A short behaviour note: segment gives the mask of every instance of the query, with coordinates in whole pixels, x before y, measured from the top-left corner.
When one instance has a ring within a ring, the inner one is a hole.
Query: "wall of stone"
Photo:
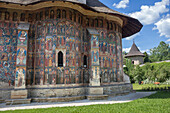
[[[109,95],[114,95],[112,96],[123,94],[129,93],[133,91],[133,87],[132,84],[127,84],[121,83],[123,84],[119,83],[121,84],[116,84],[108,86],[103,87],[103,90],[104,94]]]
[[[134,57],[129,57],[129,60],[130,58],[133,62],[134,60],[134,65],[138,65],[143,64],[144,61],[143,58],[144,57],[138,56]]]

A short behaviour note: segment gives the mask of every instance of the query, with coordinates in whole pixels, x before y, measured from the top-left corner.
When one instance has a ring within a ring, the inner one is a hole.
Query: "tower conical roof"
[[[124,58],[135,56],[144,56],[142,57],[146,56],[142,53],[140,51],[134,42],[133,43],[133,44],[128,54],[124,56],[126,57]]]

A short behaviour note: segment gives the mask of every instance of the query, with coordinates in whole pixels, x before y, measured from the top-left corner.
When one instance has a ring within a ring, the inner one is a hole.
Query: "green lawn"
[[[101,105],[81,106],[83,107],[72,107],[54,108],[42,109],[24,110],[17,110],[12,112],[17,113],[53,113],[170,113],[170,92],[161,91],[163,92],[158,92],[155,94],[151,95],[151,96],[136,100],[133,101],[128,103],[117,104]],[[3,113],[10,113],[13,111],[7,111]]]
[[[162,85],[148,84],[143,84],[141,85],[137,84],[133,84],[133,89],[137,91],[141,91],[143,89],[141,88],[152,87],[156,87],[161,88],[162,86],[162,88],[166,86],[166,87],[170,87],[170,85]]]

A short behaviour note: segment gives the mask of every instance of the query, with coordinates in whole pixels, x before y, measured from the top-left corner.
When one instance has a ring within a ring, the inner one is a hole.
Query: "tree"
[[[149,62],[150,62],[149,55],[148,56],[147,52],[142,53],[145,55],[144,59],[144,63]]]
[[[170,60],[170,49],[169,44],[164,43],[166,42],[161,41],[159,45],[157,46],[159,47],[155,47],[152,49],[150,49],[150,54],[151,52],[150,58],[151,62],[162,61],[166,60]]]

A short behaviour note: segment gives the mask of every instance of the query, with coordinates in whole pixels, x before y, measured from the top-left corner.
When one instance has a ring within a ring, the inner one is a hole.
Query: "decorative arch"
[[[65,67],[66,63],[66,49],[64,48],[65,49],[61,48],[57,48],[56,51],[56,67]]]

